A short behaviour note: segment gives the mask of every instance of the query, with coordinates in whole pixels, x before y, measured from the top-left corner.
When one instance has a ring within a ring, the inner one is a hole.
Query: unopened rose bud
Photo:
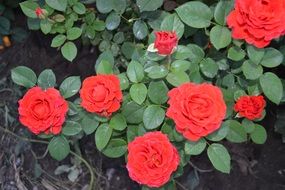
[[[36,14],[38,18],[43,19],[45,19],[48,13],[45,9],[41,9],[39,6],[37,9],[36,7],[35,14]]]

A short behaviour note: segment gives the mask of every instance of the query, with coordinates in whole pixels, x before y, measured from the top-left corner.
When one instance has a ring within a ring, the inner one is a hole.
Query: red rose
[[[117,111],[120,107],[120,103],[122,100],[122,93],[120,89],[120,82],[117,76],[115,75],[105,75],[101,74],[103,75],[92,76],[87,78],[83,81],[82,87],[80,91],[80,96],[82,100],[81,105],[84,108],[88,111],[94,113],[96,113],[102,116],[109,117],[112,113]]]
[[[43,11],[39,6],[37,9],[36,7],[35,14],[38,16],[36,17],[41,17],[39,16],[43,15]]]
[[[22,99],[19,102],[19,107],[18,109],[20,122],[25,126],[32,132],[35,134],[45,133],[46,134],[55,134],[55,135],[60,133],[62,128],[62,124],[64,123],[66,114],[68,110],[68,104],[60,94],[59,91],[53,88],[49,88],[43,91],[40,87],[34,87],[29,89]]]
[[[170,118],[173,119],[176,125],[176,130],[181,133],[182,133],[184,137],[192,141],[196,141],[205,136],[213,132],[219,128],[226,114],[226,107],[221,90],[217,87],[210,84],[202,84],[186,83],[168,92],[169,99],[168,103],[170,106],[167,111],[166,115]]]
[[[136,137],[135,140],[128,144],[128,148],[127,167],[129,174],[130,178],[139,183],[151,187],[159,187],[165,184],[169,181],[171,174],[176,170],[180,160],[179,155],[176,148],[172,145],[166,135],[165,135],[160,132],[150,132],[140,137]]]
[[[258,48],[262,48],[268,45],[271,40],[285,34],[285,4],[284,0],[235,0],[235,9],[231,12],[227,18],[227,22],[229,27],[233,29],[232,33],[232,37],[236,39],[245,39],[247,43],[252,44]]]
[[[164,55],[170,55],[176,47],[178,43],[178,39],[176,33],[177,32],[173,32],[162,31],[158,32],[155,32],[155,36],[156,36],[154,44],[154,46],[158,51],[159,54]]]
[[[262,113],[265,107],[266,101],[265,103],[264,97],[260,95],[261,96],[243,96],[238,99],[234,107],[234,109],[237,113],[238,111],[239,116],[244,117],[250,120],[252,120],[257,119],[262,117]]]

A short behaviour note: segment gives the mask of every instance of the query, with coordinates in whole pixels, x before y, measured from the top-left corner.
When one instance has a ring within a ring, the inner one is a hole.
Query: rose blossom
[[[120,107],[120,103],[122,100],[123,95],[122,94],[120,87],[120,82],[117,76],[115,75],[109,75],[99,74],[101,75],[93,76],[89,77],[84,80],[80,92],[80,96],[82,100],[81,105],[84,108],[89,112],[96,113],[102,116],[109,117],[112,113],[117,111]]]
[[[266,102],[265,101],[263,96],[259,95],[260,96],[243,96],[239,98],[234,106],[234,109],[237,113],[238,111],[239,116],[244,117],[250,120],[252,120],[257,119],[262,117],[262,113],[265,107]]]
[[[133,141],[128,144],[128,148],[127,167],[129,174],[130,178],[139,183],[151,187],[158,187],[162,186],[168,182],[172,173],[177,169],[179,162],[179,155],[176,148],[172,145],[166,135],[160,132],[149,132],[142,136],[136,137]]]
[[[34,87],[29,89],[22,99],[19,102],[19,107],[18,109],[20,122],[25,126],[32,132],[35,134],[45,133],[46,134],[60,134],[62,127],[63,122],[64,124],[66,114],[68,110],[68,104],[60,94],[59,91],[53,88],[49,88],[43,91],[40,87]]]
[[[178,132],[182,133],[185,138],[193,141],[197,141],[202,137],[206,136],[211,133],[218,129],[221,125],[222,121],[225,117],[226,113],[226,107],[221,90],[217,87],[210,84],[203,84],[185,83],[180,86],[169,91],[168,95],[170,99],[168,100],[169,107],[167,111],[166,116],[174,120]]]
[[[269,44],[271,40],[285,34],[285,4],[284,0],[235,0],[235,7],[233,11],[229,15],[227,18],[227,23],[232,30],[232,37],[236,39],[245,39],[246,42],[255,46],[259,48],[263,48]]]
[[[176,47],[178,43],[178,39],[176,33],[177,32],[160,31],[159,32],[155,32],[155,37],[154,48],[156,48],[157,49],[159,54],[164,55],[170,55]]]

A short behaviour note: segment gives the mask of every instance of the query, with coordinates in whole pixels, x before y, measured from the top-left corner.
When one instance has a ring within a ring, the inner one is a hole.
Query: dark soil
[[[232,158],[232,169],[230,175],[223,174],[214,170],[210,172],[205,171],[213,168],[205,154],[201,156],[191,158],[192,165],[198,170],[198,177],[194,178],[193,167],[189,166],[185,168],[185,174],[178,179],[179,183],[178,188],[191,190],[193,186],[198,190],[277,190],[285,189],[285,145],[281,143],[281,138],[278,134],[274,133],[274,113],[275,107],[271,107],[263,124],[268,131],[268,141],[263,145],[254,145],[250,143],[244,144],[225,144],[230,151]],[[1,112],[0,119],[0,126],[7,127],[19,135],[26,135],[25,130],[17,123],[16,118],[13,122],[13,117],[17,117],[17,100],[20,96],[21,91],[10,82],[9,77],[11,69],[19,65],[24,65],[30,67],[38,74],[43,70],[49,68],[53,69],[57,77],[58,85],[65,77],[73,75],[78,75],[83,78],[90,75],[94,74],[94,65],[99,52],[93,47],[79,47],[79,55],[73,63],[69,63],[62,58],[59,52],[49,47],[51,40],[37,32],[33,32],[24,43],[14,45],[0,54],[0,80],[5,84],[0,87],[0,109],[9,108],[8,115]],[[84,166],[78,180],[74,183],[69,182],[65,174],[58,176],[54,176],[54,171],[57,166],[64,164],[70,164],[70,157],[59,163],[53,160],[48,156],[36,162],[32,155],[43,155],[46,149],[45,146],[38,144],[32,144],[21,141],[7,134],[0,132],[0,188],[2,184],[3,190],[26,189],[32,190],[43,189],[86,189],[86,185],[89,181],[89,176],[88,171]],[[139,189],[139,186],[130,180],[127,173],[123,159],[109,159],[101,155],[95,148],[93,136],[91,135],[80,142],[80,147],[84,158],[96,169],[97,185],[96,189],[109,190],[134,190]],[[35,175],[35,163],[40,164],[42,171],[40,177]],[[2,86],[5,86],[8,90],[1,91]],[[7,122],[8,117],[11,121]]]

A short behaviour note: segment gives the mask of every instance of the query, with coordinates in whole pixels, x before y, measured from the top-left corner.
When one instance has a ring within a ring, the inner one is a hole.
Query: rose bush
[[[74,59],[76,54],[71,41],[80,37],[84,40],[86,36],[91,44],[96,45],[101,52],[94,66],[95,75],[83,79],[82,87],[80,77],[70,76],[60,84],[59,89],[61,96],[68,100],[68,111],[61,132],[56,135],[41,134],[37,137],[50,139],[48,149],[52,157],[58,160],[64,159],[70,152],[70,145],[75,144],[86,135],[94,135],[96,148],[109,158],[117,158],[126,155],[127,168],[132,179],[143,185],[143,190],[151,187],[175,189],[175,179],[183,174],[183,169],[193,156],[197,156],[205,150],[211,164],[220,172],[229,173],[231,169],[231,156],[223,142],[240,143],[251,141],[257,144],[263,144],[267,137],[265,128],[258,123],[266,116],[265,104],[284,102],[282,81],[273,68],[283,68],[285,46],[282,46],[284,29],[284,1],[240,1],[220,1],[207,4],[200,1],[177,1],[172,6],[161,0],[152,1],[146,0],[129,1],[125,0],[96,0],[96,3],[83,6],[77,1],[54,0],[59,4],[54,4],[47,0],[42,4],[32,1],[26,1],[21,4],[22,11],[29,17],[40,24],[41,30],[50,29],[48,33],[57,34],[52,41],[52,46],[60,48],[64,56],[70,60]],[[21,66],[12,70],[12,78],[15,83],[29,89],[38,86],[42,89],[48,89],[56,86],[55,74],[50,70],[45,70],[38,76],[28,68]],[[35,11],[39,6],[49,12],[45,18],[37,18]],[[39,110],[34,106],[32,114],[42,112],[46,107],[42,106]],[[268,45],[271,41],[272,47],[260,48]],[[29,125],[31,130],[38,126]],[[36,132],[44,133],[47,129]],[[43,103],[36,100],[37,105]],[[64,18],[63,22],[57,18]]]

